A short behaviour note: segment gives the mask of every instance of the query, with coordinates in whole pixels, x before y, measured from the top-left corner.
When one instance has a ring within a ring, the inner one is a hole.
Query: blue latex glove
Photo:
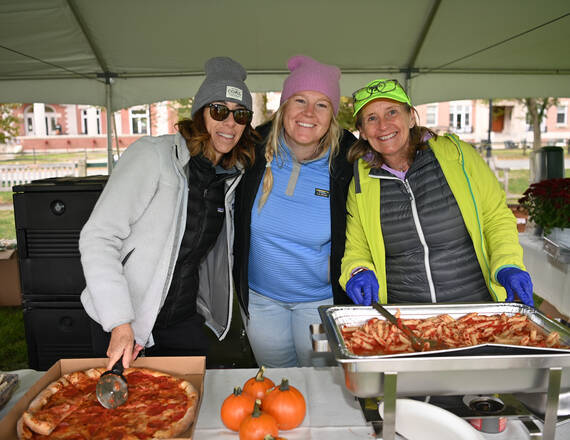
[[[348,296],[355,304],[362,305],[370,305],[374,302],[378,302],[378,297],[379,285],[376,276],[372,270],[365,270],[354,275],[346,284],[346,291]]]
[[[506,302],[510,302],[514,301],[515,293],[517,294],[519,299],[525,304],[530,306],[534,306],[533,295],[533,285],[530,276],[526,271],[513,267],[507,267],[500,270],[497,275],[497,279],[505,288],[507,292]]]

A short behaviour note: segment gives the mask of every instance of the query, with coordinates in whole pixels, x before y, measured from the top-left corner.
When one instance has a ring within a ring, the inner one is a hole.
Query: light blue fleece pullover
[[[310,161],[299,163],[293,158],[290,149],[282,144],[281,155],[274,159],[271,167],[274,178],[273,188],[263,208],[259,212],[258,205],[262,190],[260,185],[253,207],[251,221],[251,238],[249,258],[249,285],[251,289],[268,297],[286,302],[302,302],[322,300],[333,296],[329,276],[329,262],[331,242],[328,153],[321,157]]]

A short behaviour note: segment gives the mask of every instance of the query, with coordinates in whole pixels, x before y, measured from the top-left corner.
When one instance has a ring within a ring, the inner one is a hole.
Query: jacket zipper
[[[396,180],[402,182],[409,196],[414,224],[424,251],[424,264],[432,303],[436,303],[437,301],[435,289],[432,276],[431,267],[429,261],[429,249],[419,220],[419,216],[416,203],[415,196],[407,179],[402,180],[396,177],[380,176],[370,175],[370,177],[374,178],[390,180]]]

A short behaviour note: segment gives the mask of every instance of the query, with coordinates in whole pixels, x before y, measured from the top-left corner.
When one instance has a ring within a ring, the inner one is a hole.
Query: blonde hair
[[[282,158],[282,153],[279,141],[283,128],[283,119],[288,100],[286,100],[279,108],[273,117],[272,126],[265,145],[266,172],[262,182],[262,193],[259,201],[258,210],[261,210],[268,198],[273,186],[273,175],[271,169],[271,165],[276,156]],[[313,158],[319,157],[326,151],[330,149],[329,162],[329,171],[331,167],[332,159],[338,154],[340,147],[339,140],[341,132],[341,128],[331,108],[331,122],[329,128],[325,134],[321,139],[314,154]]]

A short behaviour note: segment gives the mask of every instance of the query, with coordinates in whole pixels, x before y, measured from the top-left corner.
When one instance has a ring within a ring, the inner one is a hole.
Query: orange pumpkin
[[[235,387],[233,393],[226,398],[222,404],[220,412],[222,421],[226,427],[234,431],[239,431],[239,428],[242,421],[254,411],[255,399],[248,394],[242,393],[242,389],[239,387]]]
[[[239,440],[263,440],[268,434],[274,437],[278,437],[278,430],[277,423],[274,418],[274,417],[260,410],[261,400],[257,399],[252,414],[244,419],[240,426],[239,433]]]
[[[267,390],[275,386],[274,382],[270,379],[264,376],[265,367],[261,366],[256,375],[256,376],[251,378],[246,381],[243,387],[243,392],[251,395],[254,399],[258,399],[263,400],[265,396]]]
[[[268,392],[263,402],[263,410],[275,418],[279,429],[286,430],[292,429],[300,425],[305,417],[306,409],[306,405],[305,400],[301,392],[293,386],[289,385],[288,379],[283,378],[280,386],[275,388]]]

